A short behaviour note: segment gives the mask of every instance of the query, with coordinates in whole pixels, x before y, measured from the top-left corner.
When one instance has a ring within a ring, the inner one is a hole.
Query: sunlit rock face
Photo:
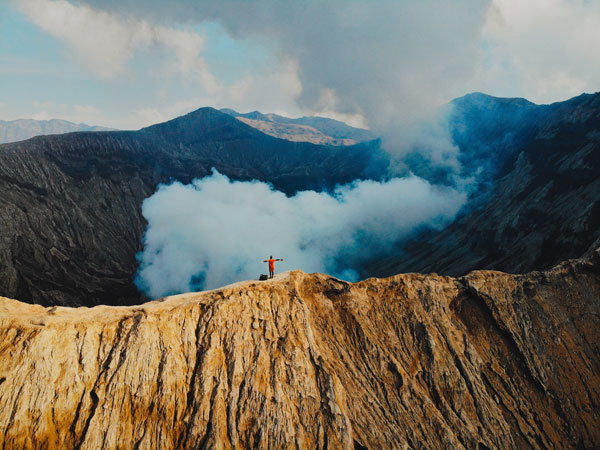
[[[376,139],[376,135],[369,130],[353,127],[337,120],[323,117],[312,117],[290,118],[274,114],[263,114],[258,111],[242,114],[230,109],[220,109],[223,113],[228,114],[249,125],[269,135],[279,138],[297,142],[310,142],[316,144],[339,146],[348,145],[353,145],[358,143]]]
[[[594,251],[591,259],[568,261],[549,271],[518,275],[482,271],[460,278],[408,274],[350,284],[325,275],[290,272],[277,275],[273,280],[243,282],[212,291],[179,295],[132,307],[50,308],[0,299],[0,447],[5,448],[142,448],[351,448],[598,448],[600,444],[600,255]]]

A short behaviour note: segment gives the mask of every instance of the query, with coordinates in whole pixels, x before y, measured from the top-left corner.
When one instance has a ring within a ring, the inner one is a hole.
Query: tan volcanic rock
[[[311,126],[289,123],[282,123],[270,121],[253,119],[239,116],[236,118],[250,126],[259,130],[266,134],[282,139],[299,142],[310,142],[315,144],[332,145],[353,145],[359,142],[352,139],[336,138],[327,135]]]
[[[134,307],[45,308],[0,298],[0,449],[50,448],[111,449],[270,448],[506,448],[600,448],[600,259],[596,251],[592,260],[569,261],[548,272],[517,276],[496,272],[475,272],[461,279],[428,275],[408,274],[350,284],[325,275],[290,272],[265,282],[245,282],[208,292],[180,295]]]

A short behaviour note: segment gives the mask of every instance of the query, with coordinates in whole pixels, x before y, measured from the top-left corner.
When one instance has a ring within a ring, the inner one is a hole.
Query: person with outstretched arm
[[[283,259],[274,259],[272,255],[271,255],[268,260],[264,260],[263,262],[268,262],[269,268],[269,278],[273,278],[274,275],[275,261],[283,261]]]

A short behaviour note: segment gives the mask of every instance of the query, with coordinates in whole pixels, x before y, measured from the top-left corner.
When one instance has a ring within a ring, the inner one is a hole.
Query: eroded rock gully
[[[600,259],[596,251],[591,260],[572,260],[549,271],[516,276],[497,272],[474,272],[460,279],[430,275],[407,274],[349,284],[325,275],[290,272],[265,282],[245,282],[212,291],[180,295],[134,307],[48,308],[0,299],[0,449],[50,448],[109,449],[268,448],[600,448]]]

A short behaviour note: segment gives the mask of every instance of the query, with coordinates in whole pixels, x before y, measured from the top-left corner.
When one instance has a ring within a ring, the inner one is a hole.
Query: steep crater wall
[[[213,108],[204,108],[179,118],[138,131],[92,132],[38,137],[22,142],[0,145],[0,295],[44,305],[91,306],[98,304],[129,305],[145,301],[132,282],[138,267],[135,254],[142,249],[141,240],[146,224],[141,212],[142,201],[153,194],[158,184],[178,180],[184,183],[210,174],[213,167],[235,180],[259,180],[272,183],[277,189],[287,193],[308,189],[322,190],[344,183],[381,174],[387,163],[376,142],[347,147],[329,147],[285,141],[264,134]]]

